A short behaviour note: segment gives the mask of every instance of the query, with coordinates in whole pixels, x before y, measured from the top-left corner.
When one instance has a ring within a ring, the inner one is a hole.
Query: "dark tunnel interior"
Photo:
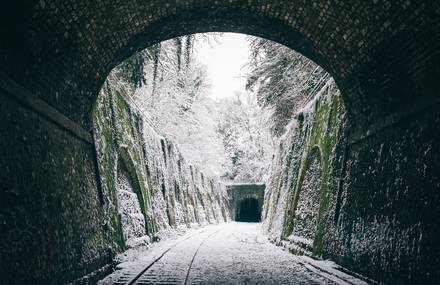
[[[236,221],[245,222],[260,222],[261,220],[261,214],[260,212],[258,200],[253,198],[247,198],[242,201],[241,200],[237,214]]]

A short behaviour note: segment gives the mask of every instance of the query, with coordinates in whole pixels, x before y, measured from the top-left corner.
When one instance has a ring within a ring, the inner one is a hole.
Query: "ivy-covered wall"
[[[144,217],[146,230],[149,240],[139,240],[139,242],[149,242],[163,238],[173,230],[188,228],[193,224],[216,223],[229,220],[229,209],[226,191],[217,178],[205,175],[198,167],[187,163],[175,144],[157,133],[146,120],[134,107],[130,106],[119,92],[104,85],[95,107],[94,114],[94,133],[103,197],[105,202],[106,224],[108,231],[108,237],[112,242],[112,248],[114,252],[119,252],[129,246],[133,246],[132,242],[124,241],[121,219],[121,211],[117,204],[122,202],[117,199],[118,187],[117,178],[118,172],[123,167],[129,179],[140,205],[141,212]]]

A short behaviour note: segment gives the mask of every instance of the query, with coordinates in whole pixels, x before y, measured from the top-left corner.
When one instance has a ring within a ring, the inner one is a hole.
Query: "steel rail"
[[[135,276],[123,285],[133,285],[141,277],[154,265],[161,259],[163,258],[163,256],[173,249],[178,245],[191,238],[204,232],[205,231],[201,231],[193,234],[175,243],[164,251],[156,258],[146,266]],[[196,254],[201,245],[205,242],[207,238],[218,232],[217,230],[216,232],[212,233],[206,238],[205,238],[199,246],[196,252]],[[195,256],[193,256],[193,259],[190,266],[191,268],[192,262],[194,260]]]
[[[184,285],[186,285],[188,281],[191,268],[197,254],[202,245],[213,235],[219,232],[219,230],[217,231],[212,233],[205,238],[199,245],[193,256],[189,266],[185,280]]]

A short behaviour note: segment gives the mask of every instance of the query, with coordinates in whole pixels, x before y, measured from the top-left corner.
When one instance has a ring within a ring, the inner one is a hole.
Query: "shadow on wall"
[[[236,221],[243,222],[260,222],[261,220],[261,213],[259,205],[258,200],[254,198],[247,198],[243,200],[242,200],[237,211]]]

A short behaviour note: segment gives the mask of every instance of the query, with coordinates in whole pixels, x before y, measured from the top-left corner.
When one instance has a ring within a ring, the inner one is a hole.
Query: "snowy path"
[[[327,275],[306,262],[303,258],[293,255],[269,242],[260,230],[260,224],[242,223],[230,223],[206,227],[198,231],[189,233],[176,240],[167,241],[152,249],[141,253],[120,265],[122,269],[107,278],[102,284],[125,284],[138,274],[147,265],[152,264],[134,284],[366,284],[360,280],[352,279],[348,283],[335,277],[333,272]]]

